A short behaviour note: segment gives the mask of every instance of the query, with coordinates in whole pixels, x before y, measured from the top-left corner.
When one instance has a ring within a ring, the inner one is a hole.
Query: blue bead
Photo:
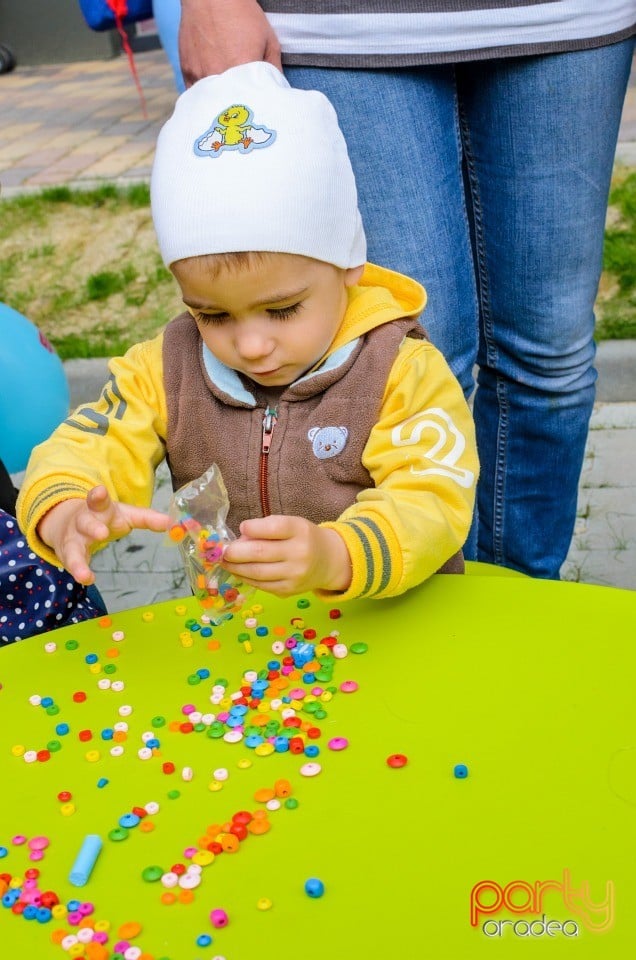
[[[56,724],[55,731],[58,736],[63,736],[68,734],[70,729],[69,724],[65,723]]]
[[[44,708],[46,708],[52,705],[53,705],[54,701],[51,697],[48,696],[41,699],[41,703],[40,705]]]
[[[306,756],[312,758],[318,756],[320,752],[319,746],[312,744],[306,746],[304,752]]]
[[[160,741],[156,738],[151,738],[145,742],[145,746],[150,749],[158,749],[160,746]]]
[[[264,636],[268,635],[268,628],[265,626],[257,626],[255,632],[257,636]]]
[[[74,912],[78,911],[81,905],[80,901],[76,899],[68,901],[66,905],[68,912]]]
[[[130,828],[134,827],[138,825],[140,821],[140,817],[135,814],[131,813],[123,814],[119,819],[119,825],[126,828]]]
[[[3,895],[1,900],[2,904],[5,908],[10,908],[16,903],[20,896],[21,892],[19,889],[14,889],[9,891],[8,891]]]
[[[209,946],[213,942],[211,936],[207,934],[202,934],[197,937],[196,941],[196,945],[200,947],[204,947]]]
[[[210,673],[209,669],[205,668],[200,668],[195,672],[202,678],[200,679],[205,679],[209,678],[210,674]]]
[[[37,909],[36,916],[36,920],[40,923],[44,923],[49,922],[52,918],[52,913],[50,909],[42,907]]]
[[[200,633],[202,637],[208,637],[212,635],[212,628],[208,626],[204,626],[206,627],[202,627]]]
[[[456,778],[465,779],[468,775],[468,769],[466,765],[462,764],[456,764],[453,771]]]
[[[8,855],[8,850],[5,846],[0,846],[0,860]]]
[[[93,653],[89,654],[87,654],[85,658],[85,662],[88,664],[93,664],[97,662],[98,658],[97,654]]]
[[[310,672],[303,674],[303,683],[307,684],[314,683],[316,678],[315,673],[311,672]]]
[[[264,738],[258,735],[250,735],[245,738],[244,742],[245,746],[252,749],[260,745],[264,742]]]
[[[34,905],[30,904],[24,908],[22,915],[25,920],[31,920],[36,919],[37,913],[37,909]]]
[[[274,740],[274,746],[275,752],[287,752],[289,749],[289,741],[287,737],[281,736],[277,736]]]
[[[267,669],[270,670],[276,670],[280,669],[281,663],[280,661],[276,660],[270,660],[267,664]]]
[[[195,622],[189,626],[191,627],[189,628],[191,632],[197,632],[201,630],[201,626],[199,623]]]
[[[106,741],[112,740],[114,735],[114,730],[111,728],[106,728],[101,731],[101,738]]]
[[[97,782],[97,787],[101,789],[101,788],[105,787],[109,783],[108,779],[101,777]]]
[[[305,883],[305,891],[307,895],[313,898],[320,898],[324,893],[324,885],[322,881],[316,878],[310,878]]]

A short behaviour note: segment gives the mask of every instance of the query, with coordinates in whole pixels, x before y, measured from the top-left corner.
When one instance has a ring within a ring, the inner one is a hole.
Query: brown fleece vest
[[[277,419],[271,438],[271,449],[264,460],[262,452],[264,418],[267,402],[255,392],[253,404],[232,398],[211,381],[204,367],[202,342],[192,315],[184,312],[166,327],[163,346],[164,379],[168,410],[167,454],[174,490],[194,480],[216,462],[225,481],[230,502],[227,524],[237,534],[241,520],[264,515],[264,503],[269,502],[269,513],[303,516],[316,523],[334,520],[354,502],[358,493],[374,484],[361,462],[362,453],[379,415],[388,376],[404,337],[426,338],[416,319],[404,318],[381,325],[360,338],[348,359],[336,369],[320,372],[285,389],[276,405]],[[258,388],[246,381],[250,390]]]

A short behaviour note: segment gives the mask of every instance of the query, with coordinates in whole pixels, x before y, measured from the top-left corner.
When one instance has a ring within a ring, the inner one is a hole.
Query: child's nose
[[[251,329],[242,331],[237,337],[236,348],[242,358],[252,360],[268,356],[272,351],[274,346],[272,339],[265,331],[258,328]]]

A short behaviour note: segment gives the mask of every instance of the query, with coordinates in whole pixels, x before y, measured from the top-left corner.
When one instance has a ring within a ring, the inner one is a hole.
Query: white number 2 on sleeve
[[[394,447],[415,445],[421,442],[426,445],[430,439],[430,444],[421,450],[421,456],[436,465],[417,470],[415,465],[411,465],[411,472],[417,476],[432,475],[445,476],[453,480],[461,486],[467,488],[474,484],[474,471],[455,466],[465,449],[465,437],[457,428],[446,411],[440,408],[429,408],[414,415],[392,429],[391,439]],[[426,430],[426,434],[422,442],[422,435]]]

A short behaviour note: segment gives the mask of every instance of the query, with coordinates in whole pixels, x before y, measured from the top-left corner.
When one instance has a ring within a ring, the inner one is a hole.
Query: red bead
[[[162,764],[162,771],[166,774],[171,774],[175,772],[175,765],[172,761],[167,761]]]
[[[18,915],[22,914],[27,904],[20,902],[22,901],[18,901],[11,906],[11,910],[14,914]]]
[[[43,749],[37,752],[37,760],[40,762],[45,762],[49,760],[51,755],[49,751],[45,749]]]
[[[252,814],[247,811],[239,811],[233,815],[232,820],[235,823],[239,823],[245,825],[249,823],[253,819]]]
[[[185,721],[180,724],[180,728],[179,728],[182,733],[190,733],[194,731],[194,726],[191,722]]]
[[[321,639],[320,643],[326,646],[331,650],[338,642],[338,638],[332,636],[328,636]]]
[[[300,754],[304,752],[304,740],[300,737],[295,736],[290,738],[289,743],[289,749],[292,754]]]
[[[302,722],[300,718],[296,716],[291,716],[283,719],[283,727],[299,728],[301,726]]]
[[[248,833],[247,827],[240,823],[234,822],[230,828],[228,832],[236,836],[239,840],[243,840],[247,837]]]
[[[133,806],[132,813],[142,819],[148,815],[146,809],[138,806]]]
[[[86,693],[82,691],[78,691],[74,693],[72,698],[74,702],[79,703],[86,701],[87,697]]]
[[[217,841],[214,841],[207,845],[208,850],[215,854],[215,856],[221,854],[223,851],[223,847],[221,843]]]
[[[72,798],[72,795],[70,791],[60,791],[57,796],[58,801],[65,803],[69,802]]]
[[[402,754],[393,754],[388,757],[386,762],[390,767],[395,768],[400,768],[406,765],[408,761],[406,756]]]
[[[79,735],[79,740],[83,742],[87,742],[91,740],[93,736],[91,730],[86,729],[79,732],[78,737]]]
[[[321,730],[317,727],[310,727],[306,732],[307,737],[310,739],[318,739],[321,735]]]
[[[303,638],[307,640],[312,640],[316,638],[317,634],[316,630],[312,628],[308,628],[303,631]]]
[[[341,616],[341,612],[339,609],[335,608],[329,611],[329,615],[330,619],[339,619]]]
[[[26,879],[38,879],[40,872],[37,868],[30,868],[26,870],[24,875]]]
[[[56,893],[52,891],[46,891],[40,895],[40,901],[42,906],[50,909],[51,908],[56,905],[60,902],[58,897]]]
[[[175,873],[177,876],[181,876],[186,872],[186,868],[184,864],[180,863],[175,863],[171,868],[171,872]]]

